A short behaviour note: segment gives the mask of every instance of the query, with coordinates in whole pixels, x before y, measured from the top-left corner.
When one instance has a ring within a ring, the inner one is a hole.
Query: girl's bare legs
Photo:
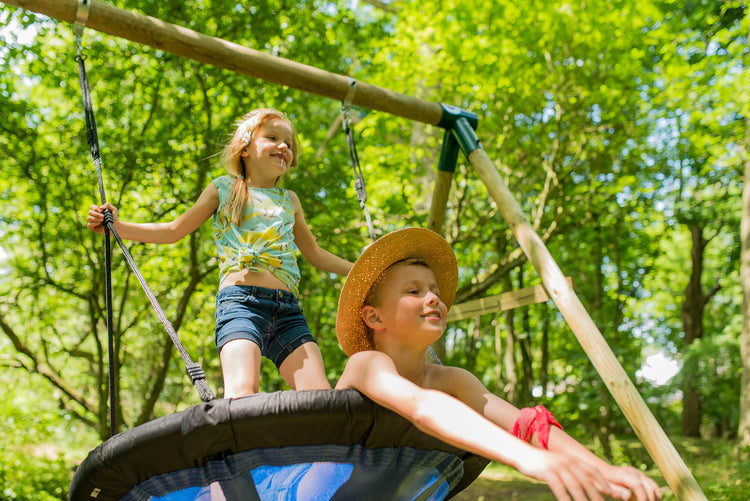
[[[313,342],[307,342],[294,350],[282,363],[279,369],[281,376],[290,387],[294,390],[330,389],[331,387],[326,376],[322,356],[319,348],[317,344]]]
[[[220,353],[220,358],[224,383],[224,398],[234,398],[259,393],[259,387],[261,356],[261,351],[257,344],[247,339],[234,339],[223,346]]]

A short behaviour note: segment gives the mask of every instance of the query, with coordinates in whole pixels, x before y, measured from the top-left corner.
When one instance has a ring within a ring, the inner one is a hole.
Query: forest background
[[[742,195],[750,141],[750,18],[746,2],[711,0],[613,0],[511,2],[506,0],[338,1],[113,0],[108,3],[275,55],[430,101],[454,105],[477,114],[479,139],[668,436],[730,455],[721,477],[697,477],[710,499],[738,499],[750,486],[750,403],[739,401],[749,390],[750,353],[742,352],[743,290],[740,279]],[[0,147],[3,174],[0,181],[0,371],[4,398],[0,402],[0,499],[66,499],[71,472],[84,455],[109,436],[107,343],[102,239],[85,228],[86,207],[99,200],[95,170],[89,158],[71,25],[5,5],[0,9]],[[292,116],[303,144],[299,166],[283,182],[300,196],[308,222],[324,248],[354,261],[370,238],[356,197],[346,141],[338,128],[341,103],[252,79],[89,30],[83,40],[102,151],[105,190],[125,220],[170,220],[189,206],[212,178],[223,174],[217,156],[236,119],[257,106],[275,106]],[[520,406],[543,402],[579,437],[612,460],[653,469],[653,462],[630,446],[633,432],[552,301],[453,323],[444,338],[445,362],[470,369],[493,391]],[[175,349],[116,245],[113,263],[116,418],[122,430],[200,402]],[[376,234],[426,223],[443,129],[355,107],[356,138]],[[218,271],[209,223],[176,246],[127,245],[192,358],[202,364],[212,388],[221,396],[222,382],[212,334]],[[457,252],[460,270],[458,303],[541,283],[471,167],[460,157],[443,231]],[[333,330],[341,279],[303,265],[300,298],[325,360],[330,380],[334,383],[346,362]],[[264,361],[261,391],[286,389],[274,368]],[[646,369],[659,360],[674,368],[659,377]]]

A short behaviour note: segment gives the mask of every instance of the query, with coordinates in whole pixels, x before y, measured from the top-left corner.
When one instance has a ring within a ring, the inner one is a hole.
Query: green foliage
[[[697,371],[704,395],[704,426],[730,436],[739,411],[735,390],[741,294],[737,284],[742,117],[747,116],[747,11],[739,2],[605,1],[536,3],[532,14],[518,2],[391,2],[392,12],[364,3],[265,0],[248,5],[222,0],[117,1],[113,4],[246,46],[426,100],[460,106],[479,115],[477,135],[624,368],[634,378],[646,354],[664,351]],[[52,419],[60,427],[82,426],[104,438],[108,435],[107,368],[102,240],[84,228],[87,205],[99,202],[95,172],[89,161],[70,25],[8,7],[0,13],[1,63],[11,70],[0,73],[0,152],[5,160],[0,185],[0,317],[3,327],[0,362],[12,372],[37,377],[35,392],[53,392],[61,413]],[[308,223],[323,248],[354,261],[370,238],[354,191],[347,147],[341,131],[327,138],[339,114],[339,103],[207,66],[86,29],[84,44],[102,151],[107,199],[117,206],[123,219],[137,221],[169,220],[189,206],[221,168],[216,157],[235,119],[258,105],[276,106],[293,117],[303,145],[299,166],[283,182],[299,195]],[[582,436],[626,436],[631,429],[581,347],[551,301],[512,312],[521,402],[541,400]],[[129,427],[198,402],[168,337],[121,255],[114,249],[113,274],[118,411],[120,427]],[[436,127],[355,108],[355,134],[376,234],[427,222],[443,131]],[[448,203],[444,232],[456,250],[460,269],[458,303],[540,283],[492,199],[462,156]],[[221,397],[221,372],[212,337],[217,265],[208,225],[172,247],[127,243],[139,267],[193,359],[201,362],[212,386]],[[505,362],[506,313],[451,324],[446,340],[446,362],[469,368],[500,396],[509,391]],[[346,360],[335,339],[335,310],[342,281],[302,263],[301,304],[322,351],[330,380],[334,383]],[[721,286],[704,311],[705,340],[686,351],[681,314],[689,272],[691,224],[700,224],[709,238],[701,280],[705,291]],[[637,382],[660,422],[671,432],[679,426],[680,403],[673,392],[680,379],[660,388]],[[261,390],[272,391],[286,387],[273,366],[263,363]],[[629,458],[615,445],[611,454],[647,465],[634,453]],[[29,414],[30,403],[18,400],[15,412]],[[20,37],[19,27],[30,27],[34,36]],[[52,440],[42,435],[30,438],[35,444]]]
[[[750,483],[750,457],[747,452],[739,452],[730,442],[713,444],[714,459],[706,463],[711,464],[709,471],[701,471],[696,474],[704,487],[704,492],[709,500],[743,501],[747,496],[747,490]]]
[[[20,452],[5,449],[0,454],[0,482],[4,486],[0,494],[0,501],[45,501],[66,500],[68,488],[70,481],[70,470],[63,460],[59,459],[54,461],[30,457]]]
[[[20,371],[2,367],[0,373],[5,385],[3,399],[0,403],[0,421],[3,431],[3,446],[0,452],[0,500],[7,501],[46,501],[66,499],[75,461],[80,461],[82,455],[96,443],[96,437],[83,426],[75,422],[71,415],[57,407],[56,395],[39,392],[41,378],[27,378]]]
[[[697,386],[701,388],[703,410],[705,414],[704,425],[707,429],[706,436],[725,436],[736,437],[739,420],[739,409],[737,399],[737,390],[740,386],[741,370],[740,350],[736,332],[697,340],[683,354],[684,365],[674,383],[678,388],[685,377],[698,382]]]

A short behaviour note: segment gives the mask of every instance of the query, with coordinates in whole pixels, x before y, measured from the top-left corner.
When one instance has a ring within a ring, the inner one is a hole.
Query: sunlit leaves
[[[637,370],[644,342],[675,349],[680,335],[678,304],[687,246],[670,225],[687,216],[709,221],[735,213],[739,118],[747,107],[747,71],[738,62],[745,54],[738,13],[721,11],[717,2],[665,3],[619,1],[555,2],[394,2],[392,13],[359,3],[270,0],[251,4],[227,0],[167,2],[118,0],[113,4],[246,46],[430,101],[456,105],[479,115],[479,139],[629,372]],[[1,276],[4,296],[0,312],[83,397],[80,404],[62,396],[63,407],[100,426],[107,420],[102,241],[83,227],[86,206],[99,201],[95,172],[88,155],[71,27],[12,9],[0,22],[35,27],[36,34],[22,43],[4,32],[1,56],[7,71],[0,74],[0,151],[6,159],[0,185],[2,243],[12,272]],[[370,237],[356,197],[347,144],[341,131],[326,139],[339,114],[340,103],[202,65],[87,29],[83,40],[102,150],[107,198],[119,207],[122,219],[137,221],[170,220],[183,211],[222,169],[216,157],[235,119],[258,105],[276,106],[293,117],[303,145],[299,166],[283,183],[299,195],[308,222],[322,247],[354,261]],[[357,108],[354,129],[376,234],[427,221],[443,129]],[[122,419],[127,426],[196,401],[177,358],[168,352],[166,334],[116,248],[114,278]],[[214,389],[222,386],[213,340],[213,299],[218,275],[208,225],[173,247],[127,243],[140,268],[191,354],[203,363]],[[465,157],[460,154],[443,230],[457,251],[460,269],[459,297],[466,299],[502,292],[506,276],[515,288],[540,283]],[[545,303],[517,312],[517,330],[530,341],[534,377],[539,378],[542,330],[549,331],[549,381],[553,397],[573,417],[592,418],[600,409],[582,401],[603,398],[594,371],[552,303]],[[302,303],[333,381],[345,361],[334,337],[334,317],[341,281],[302,263]],[[448,359],[471,366],[494,390],[504,389],[496,371],[493,318],[485,317],[471,335],[468,325],[455,326]],[[717,241],[731,251],[708,254],[714,271],[706,280],[725,280],[736,266],[735,242],[723,232]],[[263,366],[263,390],[284,388],[275,369]],[[716,314],[733,315],[737,297],[728,292],[716,307]]]

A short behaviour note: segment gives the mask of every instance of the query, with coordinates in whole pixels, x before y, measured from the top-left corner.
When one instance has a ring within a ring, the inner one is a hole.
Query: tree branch
[[[83,396],[75,392],[64,380],[59,374],[55,372],[46,364],[38,359],[29,349],[6,321],[3,315],[0,312],[0,328],[12,343],[16,351],[30,360],[31,366],[25,365],[21,360],[17,360],[19,366],[28,372],[36,373],[47,379],[50,383],[61,391],[72,400],[79,404],[82,408],[89,412],[94,412],[89,404]]]
[[[393,4],[388,4],[379,0],[362,0],[363,2],[372,6],[376,8],[387,12],[392,14],[396,14],[399,10],[392,5]]]

